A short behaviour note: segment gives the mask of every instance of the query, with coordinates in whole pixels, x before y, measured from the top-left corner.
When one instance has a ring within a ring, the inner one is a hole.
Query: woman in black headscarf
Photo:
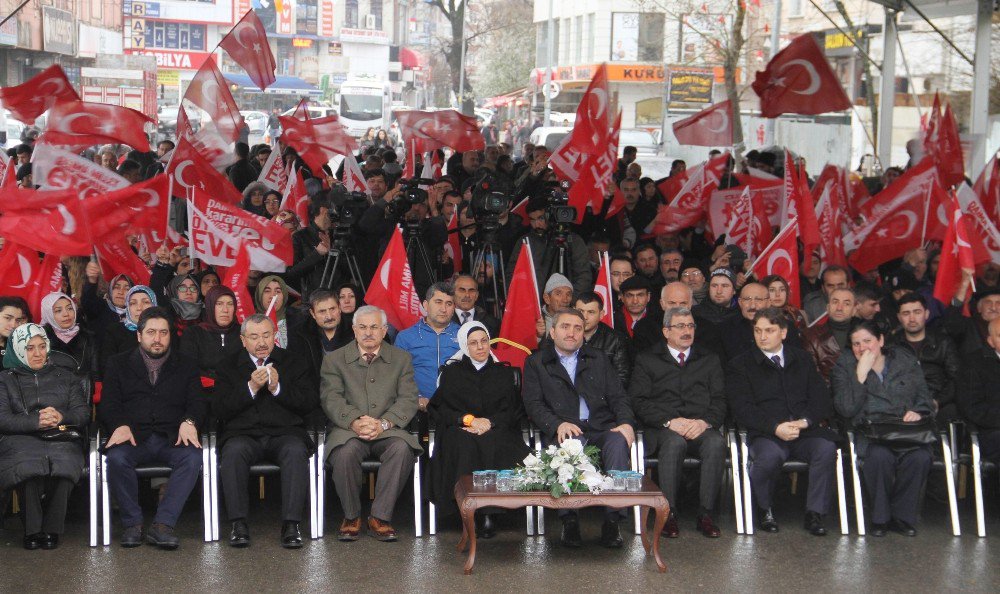
[[[242,347],[240,336],[240,327],[236,317],[236,295],[231,289],[223,285],[217,285],[208,291],[205,297],[204,321],[197,325],[188,328],[180,345],[180,352],[195,360],[198,364],[203,380],[203,385],[214,384],[216,369],[222,362],[239,351]]]
[[[176,275],[168,284],[166,290],[174,317],[177,336],[183,336],[186,329],[197,324],[201,321],[203,310],[203,304],[201,300],[199,284],[193,275]]]

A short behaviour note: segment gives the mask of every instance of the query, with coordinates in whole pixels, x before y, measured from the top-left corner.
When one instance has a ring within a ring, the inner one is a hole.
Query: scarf
[[[161,357],[155,358],[147,354],[146,351],[141,348],[139,350],[148,373],[148,377],[150,384],[155,385],[159,376],[161,370],[170,355],[169,348]]]
[[[216,285],[209,290],[205,296],[205,307],[204,320],[199,326],[212,333],[224,334],[233,328],[236,323],[236,316],[234,311],[233,319],[227,326],[220,326],[217,321],[215,314],[215,309],[218,299],[224,296],[228,296],[233,299],[234,306],[236,302],[236,296],[233,290],[223,285]]]
[[[478,321],[472,320],[462,325],[457,332],[457,339],[459,346],[459,350],[449,358],[458,362],[467,357],[476,369],[477,371],[481,369],[489,363],[489,359],[482,362],[478,362],[473,359],[468,349],[468,338],[470,333],[476,330],[480,330],[486,333],[487,340],[490,340],[489,332],[485,325]],[[498,361],[498,357],[490,349],[490,358],[494,361]]]
[[[255,299],[258,313],[266,314],[270,302],[264,302],[263,293],[268,284],[278,281],[282,295],[282,303],[280,307],[276,308],[275,315],[279,323],[285,319],[285,315],[289,302],[289,290],[284,280],[280,277],[276,275],[269,275],[260,279],[256,288],[255,295]]]
[[[126,295],[126,312],[124,322],[125,328],[134,333],[137,329],[137,319],[132,319],[131,314],[127,306],[132,295],[139,292],[145,293],[151,301],[153,307],[157,306],[157,301],[156,296],[152,289],[144,285],[136,285],[131,288]]]
[[[29,341],[36,336],[40,336],[44,339],[46,347],[46,351],[50,351],[51,343],[42,326],[31,323],[27,323],[17,327],[12,332],[8,340],[3,360],[3,365],[5,369],[13,369],[20,368],[29,369],[27,358],[27,346]]]
[[[120,308],[113,303],[111,295],[111,288],[120,280],[126,280],[131,287],[135,285],[131,278],[124,274],[118,274],[110,280],[108,291],[105,296],[105,300],[108,306],[118,317],[119,321],[124,321],[127,313],[127,298],[126,301],[126,307]]]
[[[179,297],[179,289],[184,280],[191,279],[195,284],[196,290],[200,285],[193,275],[189,275],[176,276],[168,283],[167,290],[171,305],[174,311],[180,320],[187,321],[191,321],[199,319],[202,315],[203,305],[200,299],[195,302],[182,301]]]
[[[45,296],[41,301],[41,311],[42,323],[51,327],[56,336],[64,343],[68,343],[78,334],[80,329],[77,319],[77,310],[76,305],[70,297],[62,292],[53,292]],[[56,321],[54,317],[53,308],[56,302],[61,299],[67,299],[72,307],[74,314],[74,320],[72,325],[66,329],[61,328]]]

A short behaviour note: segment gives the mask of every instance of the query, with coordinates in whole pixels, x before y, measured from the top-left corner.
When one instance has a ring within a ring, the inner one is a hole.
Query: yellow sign
[[[157,70],[157,84],[162,86],[177,87],[179,86],[179,70]]]
[[[853,35],[854,39],[854,43],[852,43],[851,37],[841,32],[829,33],[825,35],[825,50],[835,50],[839,49],[852,48],[854,44],[860,41],[863,36],[863,32],[859,31]]]

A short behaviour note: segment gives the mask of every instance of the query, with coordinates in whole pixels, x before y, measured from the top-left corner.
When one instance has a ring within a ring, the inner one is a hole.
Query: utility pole
[[[550,89],[553,78],[554,46],[554,28],[553,9],[554,0],[549,0],[549,7],[547,23],[547,38],[545,84],[543,87],[544,111],[544,115],[543,126],[551,126],[551,106]]]
[[[773,59],[779,50],[780,40],[780,31],[782,7],[782,0],[775,0],[773,21],[771,35],[771,49],[769,59]],[[765,122],[765,137],[764,146],[771,146],[775,144],[775,133],[776,119],[772,118],[768,118]]]

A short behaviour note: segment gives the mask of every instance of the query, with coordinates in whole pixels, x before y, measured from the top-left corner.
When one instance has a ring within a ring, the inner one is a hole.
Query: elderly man
[[[475,278],[467,274],[457,276],[453,283],[454,293],[455,311],[452,320],[461,326],[470,321],[478,321],[484,324],[491,337],[498,336],[499,328],[499,321],[481,306],[477,304],[480,296],[480,288]]]
[[[145,309],[138,319],[136,334],[139,347],[111,357],[104,375],[102,398],[97,410],[99,422],[108,436],[105,446],[109,487],[118,505],[124,529],[120,543],[127,548],[140,546],[143,541],[143,515],[139,500],[137,466],[141,464],[158,463],[171,467],[172,471],[152,524],[145,535],[145,541],[164,549],[176,549],[180,542],[173,530],[185,503],[201,475],[202,457],[199,430],[205,418],[207,400],[203,396],[197,363],[181,354],[171,345],[172,331],[169,314],[160,307]]]
[[[570,437],[600,447],[603,470],[624,470],[630,467],[629,449],[634,440],[634,417],[625,392],[615,370],[605,354],[584,343],[584,317],[579,311],[566,309],[556,312],[554,325],[549,334],[552,342],[527,358],[524,371],[523,401],[530,419],[539,428],[547,443],[561,443]],[[623,516],[621,510],[606,508],[601,543],[608,548],[620,548],[623,543],[618,524]],[[572,512],[560,513],[563,524],[561,540],[564,546],[576,548],[582,546],[577,515]]]
[[[856,307],[853,290],[845,288],[832,290],[827,303],[827,318],[817,322],[803,331],[803,345],[812,357],[821,375],[829,382],[831,372],[842,352],[849,347],[849,332]]]
[[[982,288],[973,295],[973,317],[965,317],[962,312],[965,297],[972,281],[972,271],[964,270],[962,280],[952,301],[949,305],[943,320],[945,329],[958,346],[962,356],[974,355],[988,346],[988,325],[1000,317],[1000,288]]]
[[[788,457],[809,463],[808,488],[804,526],[814,536],[825,535],[824,517],[830,506],[836,459],[836,433],[821,425],[833,414],[833,404],[829,389],[806,352],[786,343],[790,323],[781,309],[770,307],[758,310],[752,322],[754,346],[734,358],[727,367],[725,380],[727,398],[737,423],[748,430],[751,483],[754,497],[760,510],[760,529],[766,532],[778,532],[778,526],[772,510],[775,481]]]
[[[738,302],[742,316],[731,319],[719,326],[723,349],[720,353],[726,363],[731,361],[739,355],[751,349],[754,344],[753,321],[757,313],[769,305],[769,296],[768,289],[762,284],[754,282],[749,282],[741,288]],[[801,337],[793,325],[787,329],[787,342],[797,347],[801,347]]]
[[[427,315],[411,327],[399,332],[395,340],[395,346],[408,352],[412,358],[416,381],[419,391],[419,408],[423,412],[436,390],[438,370],[459,348],[457,337],[459,325],[452,320],[455,312],[454,289],[449,283],[439,282],[434,284],[427,290],[423,304]]]
[[[325,357],[322,368],[320,397],[323,408],[332,425],[327,436],[325,457],[333,472],[335,486],[345,514],[337,536],[340,541],[356,541],[360,533],[362,462],[373,455],[381,461],[375,488],[375,497],[367,523],[368,533],[379,541],[396,541],[397,535],[391,523],[394,507],[412,469],[414,457],[422,452],[417,439],[405,429],[417,412],[418,394],[411,357],[406,351],[383,342],[388,326],[385,313],[375,306],[362,306],[356,311],[353,319],[356,341]]]
[[[1000,383],[1000,319],[994,319],[988,326],[987,347],[968,360],[959,384],[957,402],[963,416],[976,424],[980,431],[980,441],[983,457],[996,463],[1000,463],[1000,392],[996,388]]]
[[[726,408],[722,367],[718,356],[700,347],[693,346],[697,327],[690,309],[679,307],[666,310],[663,319],[662,336],[666,339],[638,356],[629,390],[636,417],[647,429],[649,450],[657,452],[660,486],[670,505],[671,513],[665,528],[665,535],[674,539],[679,533],[676,513],[677,493],[684,457],[690,455],[701,458],[699,503],[696,527],[706,537],[717,538],[721,533],[711,516],[720,489],[726,457],[726,443],[718,429],[724,423]]]
[[[823,314],[830,295],[835,289],[844,289],[849,287],[849,275],[847,270],[841,266],[830,265],[821,273],[822,290],[808,293],[803,301],[803,309],[809,321],[813,321],[817,319]]]
[[[554,322],[553,312],[565,309],[571,305],[573,296],[573,285],[566,276],[555,272],[547,281],[542,292],[542,318],[536,321],[536,336],[541,340],[548,334]]]
[[[222,423],[219,441],[220,481],[232,529],[229,545],[239,548],[250,545],[250,535],[246,520],[249,508],[247,484],[251,466],[262,460],[274,461],[281,469],[282,513],[281,547],[290,549],[301,548],[303,544],[299,528],[309,495],[309,457],[314,445],[306,429],[304,417],[318,408],[319,400],[308,378],[308,361],[291,359],[285,350],[275,346],[273,321],[262,313],[246,317],[241,326],[241,340],[243,348],[219,367],[212,403],[213,414]]]
[[[664,286],[660,293],[659,304],[662,312],[674,308],[684,308],[692,311],[694,319],[699,329],[695,336],[696,344],[708,351],[721,355],[722,349],[722,341],[716,326],[692,310],[693,304],[693,292],[687,284],[679,281],[675,281]],[[636,345],[637,351],[644,350],[662,342],[662,328],[658,321],[655,334],[646,333],[642,334],[644,341],[640,344]]]

